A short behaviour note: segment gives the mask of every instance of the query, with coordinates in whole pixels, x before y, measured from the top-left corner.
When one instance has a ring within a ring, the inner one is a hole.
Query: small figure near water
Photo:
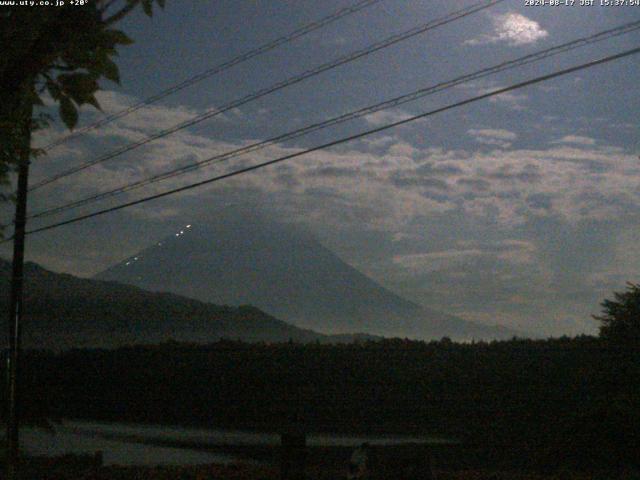
[[[372,446],[368,443],[364,443],[353,451],[348,467],[347,480],[434,480],[429,456],[426,445],[414,444],[391,446]]]
[[[347,480],[353,480],[366,479],[370,478],[368,470],[368,462],[370,446],[369,443],[364,443],[355,449],[350,459],[347,476]]]

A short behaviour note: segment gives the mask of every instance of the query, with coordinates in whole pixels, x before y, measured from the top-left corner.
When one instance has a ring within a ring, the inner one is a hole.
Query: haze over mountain
[[[137,343],[157,343],[171,340],[203,343],[216,341],[222,338],[252,342],[258,341],[281,342],[292,340],[299,342],[315,341],[337,343],[353,341],[356,336],[328,336],[295,327],[272,317],[252,306],[229,307],[210,304],[168,293],[147,292],[134,286],[75,277],[71,275],[51,272],[33,263],[25,263],[25,311],[23,323],[24,345],[29,348],[46,348],[59,350],[74,347],[113,347]],[[9,282],[11,263],[0,258],[0,312],[8,311]],[[6,315],[2,316],[0,339],[4,339],[6,334]]]
[[[279,223],[260,215],[229,209],[217,215],[209,224],[185,225],[183,229],[98,274],[95,278],[116,281],[138,286],[146,290],[170,292],[212,303],[233,305],[252,304],[278,318],[300,327],[327,333],[365,332],[370,334],[428,339],[446,336],[462,340],[512,337],[514,332],[502,327],[482,325],[426,308],[394,294],[343,261],[322,245],[311,235],[292,226]]]

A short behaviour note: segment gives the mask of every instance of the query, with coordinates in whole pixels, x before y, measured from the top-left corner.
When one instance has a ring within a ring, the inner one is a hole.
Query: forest
[[[278,431],[290,425],[302,426],[308,432],[435,434],[453,441],[444,455],[476,465],[488,463],[522,469],[607,469],[639,464],[640,432],[640,351],[632,345],[615,343],[604,338],[584,336],[573,338],[456,343],[447,338],[429,342],[394,339],[339,345],[284,343],[246,343],[224,340],[205,345],[172,342],[107,349],[79,349],[62,352],[28,351],[24,363],[25,418],[69,418]]]

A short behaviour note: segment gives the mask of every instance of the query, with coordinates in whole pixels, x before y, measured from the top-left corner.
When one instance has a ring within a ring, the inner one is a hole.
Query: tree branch
[[[141,0],[128,0],[128,4],[117,12],[108,18],[104,22],[107,27],[112,24],[117,22],[123,18],[135,8]]]
[[[107,0],[105,5],[100,8],[100,13],[103,14],[113,5],[119,0]]]

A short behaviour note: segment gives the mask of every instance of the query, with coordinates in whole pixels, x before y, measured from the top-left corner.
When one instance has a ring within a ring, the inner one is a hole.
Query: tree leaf
[[[147,15],[152,18],[153,10],[152,6],[153,4],[153,0],[142,0],[142,6],[145,13]]]
[[[93,94],[87,99],[86,103],[90,104],[96,108],[98,110],[102,111],[102,109],[99,103]]]
[[[70,97],[79,105],[89,102],[93,95],[98,89],[97,77],[95,74],[82,72],[80,73],[66,74],[62,74],[57,77],[57,79],[62,88],[62,93],[65,95]]]
[[[60,115],[63,121],[68,128],[72,130],[76,126],[78,119],[78,113],[76,108],[72,101],[66,96],[62,96],[60,99],[60,105],[59,109]]]
[[[99,72],[106,78],[116,83],[120,84],[120,77],[119,70],[116,64],[107,56],[107,57],[102,58],[98,64]]]
[[[58,84],[55,82],[47,78],[46,85],[47,90],[51,96],[54,100],[58,100],[59,99],[61,94],[61,90]]]
[[[57,78],[62,87],[66,89],[70,89],[80,91],[88,91],[97,88],[96,76],[90,73],[82,72],[66,74],[60,74]]]
[[[123,32],[119,30],[112,29],[103,31],[103,36],[111,45],[104,45],[112,49],[115,44],[126,45],[130,45],[135,42]]]

